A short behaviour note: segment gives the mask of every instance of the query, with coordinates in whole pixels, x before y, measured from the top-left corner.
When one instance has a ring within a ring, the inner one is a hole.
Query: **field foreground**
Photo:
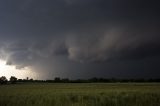
[[[32,83],[28,84],[24,84],[4,85],[0,85],[0,106],[160,106],[160,84],[158,83],[105,83],[54,83]]]

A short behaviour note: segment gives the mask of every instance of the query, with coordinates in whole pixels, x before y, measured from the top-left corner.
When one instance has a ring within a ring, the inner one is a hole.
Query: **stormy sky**
[[[58,76],[65,78],[83,78],[100,77],[109,78],[113,77],[118,78],[160,78],[160,6],[160,2],[157,0],[0,0],[0,59],[6,61],[6,65],[16,66],[17,69],[22,69],[26,67],[30,67],[30,69],[38,74],[38,79],[51,79]]]

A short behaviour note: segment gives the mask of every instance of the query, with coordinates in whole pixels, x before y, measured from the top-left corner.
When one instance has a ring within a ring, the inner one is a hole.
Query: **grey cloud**
[[[16,64],[23,67],[33,64],[37,61],[37,62],[41,59],[46,58],[51,59],[51,60],[55,58],[55,56],[65,56],[72,60],[80,62],[105,62],[109,60],[120,59],[140,59],[160,54],[159,50],[160,46],[159,39],[160,39],[158,30],[149,28],[147,27],[142,30],[140,30],[134,27],[126,26],[118,27],[112,26],[114,27],[109,27],[103,28],[103,32],[100,27],[93,30],[86,30],[84,31],[82,30],[70,33],[63,35],[63,38],[55,38],[57,39],[52,38],[52,40],[41,40],[33,42],[33,41],[20,41],[12,43],[11,44],[7,42],[8,43],[6,47],[1,48],[1,51],[7,55],[8,64]],[[149,30],[147,32],[143,31],[145,30]],[[102,31],[97,30],[99,29]]]
[[[26,40],[18,41],[7,42],[3,43],[4,45],[0,47],[1,58],[8,61],[7,62],[6,64],[11,65],[16,65],[17,67],[21,67],[23,68],[28,66],[33,65],[40,60],[45,58],[53,60],[53,56],[64,55],[62,54],[67,54],[67,51],[65,47],[64,42],[61,41],[56,39],[54,42],[54,40],[52,41],[49,40],[45,41],[30,41]]]
[[[160,39],[158,30],[152,30],[148,28],[143,28],[145,29],[141,31],[139,31],[139,29],[131,27],[119,27],[117,28],[111,28],[107,30],[106,28],[106,32],[104,34],[100,35],[97,33],[95,33],[99,36],[94,35],[82,36],[78,37],[75,35],[72,37],[68,39],[67,45],[69,54],[69,58],[78,61],[82,62],[89,61],[87,62],[102,61],[106,61],[115,58],[122,58],[129,56],[131,56],[127,58],[131,58],[138,57],[134,59],[140,58],[147,57],[150,55],[155,55],[153,54],[159,55],[158,48],[159,50],[160,46],[159,39]],[[144,32],[144,30],[150,30],[149,31],[145,32]],[[139,54],[141,54],[141,56],[136,56]],[[85,32],[84,35],[86,34]]]
[[[112,62],[110,64],[110,60],[117,61],[121,62],[125,60],[130,61],[138,61],[158,56],[160,55],[160,44],[159,42],[160,38],[160,34],[159,27],[160,29],[159,1],[141,0],[94,0],[44,0],[30,0],[26,1],[22,0],[7,0],[5,1],[0,1],[0,13],[1,11],[0,20],[0,58],[7,61],[7,65],[15,65],[19,68],[23,68],[29,66],[39,70],[43,69],[46,70],[51,70],[54,68],[58,70],[62,70],[61,75],[66,70],[61,67],[63,66],[68,68],[67,72],[70,69],[76,70],[76,68],[70,68],[76,66],[79,67],[84,67],[80,71],[89,69],[90,71],[91,64],[96,64],[97,67],[103,64],[104,70],[109,68],[104,67],[107,64],[114,66]],[[116,70],[112,68],[111,70]]]

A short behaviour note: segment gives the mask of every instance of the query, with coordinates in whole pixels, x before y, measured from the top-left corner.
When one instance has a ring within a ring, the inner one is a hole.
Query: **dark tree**
[[[0,77],[0,84],[7,84],[7,78],[5,76],[1,76],[3,77]]]
[[[61,82],[61,79],[58,77],[57,77],[53,80],[56,82]]]
[[[17,82],[17,78],[15,76],[11,76],[10,81],[12,84],[16,83]]]

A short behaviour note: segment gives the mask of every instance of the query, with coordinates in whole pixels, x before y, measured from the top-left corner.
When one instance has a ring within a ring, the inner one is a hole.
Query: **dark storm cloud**
[[[143,58],[149,56],[155,55],[159,55],[159,51],[160,45],[159,41],[160,37],[159,38],[159,33],[154,34],[154,31],[158,32],[155,30],[151,31],[146,33],[142,31],[139,32],[136,30],[125,28],[116,28],[112,29],[109,29],[109,31],[106,31],[105,34],[101,35],[98,35],[97,39],[94,35],[95,38],[89,37],[77,37],[68,41],[69,46],[68,49],[70,58],[74,60],[87,61],[105,61],[109,59],[116,58],[123,58],[123,57],[131,59]],[[146,28],[145,30],[150,30]]]
[[[160,52],[160,32],[159,30],[160,26],[159,1],[155,0],[154,1],[148,0],[90,0],[43,0],[7,0],[3,1],[0,1],[0,52],[0,58],[6,60],[8,65],[15,65],[19,68],[23,68],[28,66],[32,66],[36,69],[50,70],[48,72],[54,68],[62,71],[61,74],[67,73],[66,70],[76,70],[76,67],[84,67],[79,72],[83,70],[91,71],[90,67],[93,67],[89,64],[95,63],[95,70],[98,67],[103,70],[109,70],[114,71],[119,68],[114,69],[113,67],[107,68],[106,64],[113,66],[115,60],[119,62],[126,60],[129,61],[139,61],[144,60],[148,58],[159,58]],[[131,67],[131,64],[125,65],[120,66]],[[135,65],[138,71],[140,66]],[[62,69],[61,65],[67,67]],[[101,63],[101,68],[99,67]]]

